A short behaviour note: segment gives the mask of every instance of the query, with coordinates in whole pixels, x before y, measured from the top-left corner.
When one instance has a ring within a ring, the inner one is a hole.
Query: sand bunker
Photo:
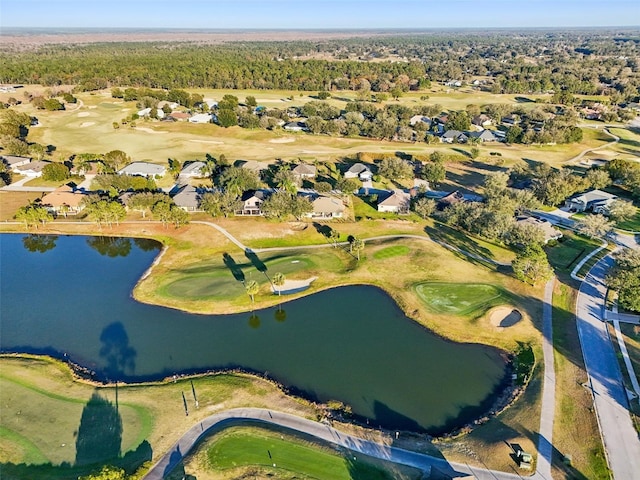
[[[309,288],[311,285],[318,277],[312,277],[305,280],[291,280],[285,279],[284,285],[278,286],[272,285],[272,292],[275,294],[280,294],[284,295],[296,293],[303,291]]]
[[[84,123],[80,124],[80,128],[84,128],[89,127],[95,125],[95,122],[82,122]]]
[[[280,138],[269,140],[270,143],[276,143],[280,144],[285,143],[290,143],[295,142],[295,138],[289,137],[282,137],[284,138]]]
[[[156,134],[164,134],[168,132],[162,131],[156,131],[149,128],[143,127],[135,127],[135,130],[142,131],[147,133]]]
[[[85,117],[90,116],[90,113],[88,112],[80,112],[76,115],[79,117]]]
[[[218,145],[222,145],[225,143],[221,141],[206,140],[190,139],[190,141],[199,143],[214,144]]]
[[[522,314],[518,310],[508,306],[501,306],[497,307],[490,312],[489,317],[490,323],[495,327],[502,328],[506,328],[514,325],[519,322],[522,318]]]

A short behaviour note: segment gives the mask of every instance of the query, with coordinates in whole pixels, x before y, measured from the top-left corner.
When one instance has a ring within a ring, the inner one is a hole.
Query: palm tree
[[[259,285],[258,284],[255,280],[251,280],[247,282],[245,286],[247,294],[250,296],[252,303],[254,302],[254,296],[258,293],[259,289]]]
[[[360,260],[360,252],[364,247],[364,242],[363,240],[356,237],[354,237],[351,243],[351,248],[356,251],[356,253],[358,261]]]
[[[284,285],[285,281],[285,276],[281,272],[277,272],[273,275],[272,282],[274,286],[280,287]],[[278,293],[280,297],[281,294],[281,290],[282,289],[278,288]]]
[[[340,235],[338,231],[334,229],[331,229],[329,234],[329,238],[331,239],[334,244],[334,248],[337,248],[337,244],[340,238]]]

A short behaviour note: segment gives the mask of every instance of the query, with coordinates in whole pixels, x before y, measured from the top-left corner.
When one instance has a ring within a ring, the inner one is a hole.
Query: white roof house
[[[343,178],[358,178],[362,181],[368,181],[372,179],[373,175],[372,171],[369,167],[362,163],[356,163],[349,168],[345,173]]]
[[[140,117],[144,117],[149,115],[151,111],[151,108],[149,107],[147,108],[145,108],[137,112],[137,115]]]
[[[201,113],[203,114],[196,114],[190,117],[188,120],[191,123],[211,123],[213,118],[211,114]]]
[[[579,212],[589,211],[590,210],[596,213],[606,214],[611,203],[618,198],[617,196],[600,190],[595,189],[572,197],[566,200],[565,205],[571,210]]]
[[[343,202],[336,198],[321,195],[316,197],[312,202],[313,210],[306,216],[313,218],[321,218],[326,219],[337,218],[341,218],[346,208]]]
[[[164,176],[166,172],[166,168],[164,166],[150,163],[148,162],[133,162],[117,172],[120,174],[134,176],[142,176],[147,177],[160,176]]]
[[[301,163],[292,169],[292,173],[297,177],[302,178],[315,178],[317,171],[315,166],[307,164]]]
[[[30,157],[19,156],[9,155],[0,155],[0,161],[3,161],[10,169],[30,163],[33,159]]]
[[[182,177],[195,178],[200,178],[206,176],[202,174],[202,169],[206,166],[204,162],[200,161],[195,161],[185,164],[179,175]]]
[[[46,161],[41,160],[39,161],[34,161],[24,164],[17,166],[12,167],[13,171],[21,175],[34,178],[42,176],[42,171],[44,167],[52,162]]]

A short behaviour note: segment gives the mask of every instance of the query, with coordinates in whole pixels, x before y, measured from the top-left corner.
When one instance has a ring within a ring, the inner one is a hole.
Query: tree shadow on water
[[[54,235],[29,235],[24,237],[23,238],[23,244],[24,248],[33,253],[44,253],[55,248],[58,236]]]
[[[120,257],[118,256],[126,257],[130,254],[132,247],[131,239],[124,237],[91,237],[87,239],[87,244],[101,255],[111,257]]]
[[[120,322],[115,322],[105,327],[100,336],[100,341],[102,344],[99,355],[106,360],[105,373],[107,377],[118,379],[127,371],[131,373],[135,372],[135,358],[137,354],[136,350],[129,345],[129,340],[124,325]]]
[[[121,417],[115,405],[96,392],[92,396],[84,408],[82,414],[76,442],[76,465],[84,465],[96,463],[118,458],[120,456],[123,427]]]

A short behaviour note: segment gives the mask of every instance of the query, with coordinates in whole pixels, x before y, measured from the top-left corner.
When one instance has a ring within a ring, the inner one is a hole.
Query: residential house
[[[414,116],[410,118],[409,122],[411,126],[414,126],[420,123],[423,123],[427,125],[427,129],[431,127],[432,122],[430,118],[422,115],[414,115]]]
[[[437,209],[441,211],[451,206],[465,201],[463,194],[456,190],[456,191],[450,193],[441,198],[440,199],[437,205]]]
[[[516,218],[516,223],[523,225],[533,225],[539,228],[544,232],[545,244],[552,240],[556,240],[562,237],[563,233],[546,220],[536,218],[528,216],[521,216]]]
[[[61,214],[65,216],[70,215],[75,215],[82,211],[85,207],[83,200],[87,197],[83,193],[75,189],[73,184],[68,184],[62,186],[51,192],[43,196],[41,200],[41,205],[48,209],[47,210],[55,215]]]
[[[290,122],[285,124],[283,128],[285,129],[283,130],[298,132],[302,131],[306,131],[308,130],[307,126],[305,122],[297,121],[295,122]]]
[[[163,107],[167,106],[172,110],[174,110],[179,107],[179,104],[175,102],[161,101],[160,101],[157,106],[160,109],[165,108]]]
[[[410,194],[401,190],[395,190],[388,192],[387,196],[382,201],[378,200],[377,210],[380,212],[387,212],[405,214],[409,212],[411,200]]]
[[[513,115],[508,115],[504,117],[503,117],[501,121],[502,124],[508,127],[510,127],[515,125],[520,122],[519,121],[517,117]]]
[[[465,133],[457,130],[448,130],[441,135],[441,140],[446,143],[466,143],[469,138]]]
[[[312,179],[316,177],[317,171],[316,166],[302,163],[292,169],[292,173],[299,179]]]
[[[31,157],[18,156],[10,155],[0,155],[0,161],[3,161],[11,170],[15,167],[26,165],[32,161]]]
[[[32,161],[26,164],[23,164],[19,166],[15,166],[12,168],[13,172],[29,177],[35,178],[42,176],[42,171],[44,167],[52,162],[40,160],[38,161]]]
[[[371,169],[366,165],[362,163],[356,163],[349,168],[344,174],[344,178],[348,179],[353,178],[358,178],[362,181],[371,181],[373,176]]]
[[[311,213],[306,216],[316,219],[325,219],[342,218],[343,215],[346,208],[343,202],[338,198],[321,195],[318,195],[312,201],[313,209]]]
[[[492,123],[492,119],[488,116],[485,114],[482,114],[475,116],[471,121],[472,124],[480,127],[486,127],[491,125]]]
[[[260,175],[262,171],[266,170],[269,166],[264,163],[252,160],[239,160],[234,163],[234,166],[245,169],[253,171],[257,174]]]
[[[176,206],[188,212],[200,211],[201,197],[201,192],[195,187],[191,185],[183,185],[185,186],[180,186],[176,194],[172,197]]]
[[[596,189],[572,197],[566,200],[565,205],[570,211],[582,212],[591,211],[595,213],[607,214],[609,205],[618,198],[615,195]]]
[[[205,163],[201,161],[194,161],[185,164],[179,175],[180,177],[187,178],[201,178],[207,176],[202,173],[202,169],[206,167]]]
[[[186,121],[192,116],[189,114],[184,112],[174,111],[169,114],[169,118],[170,117],[178,121]]]
[[[197,123],[201,124],[212,123],[213,118],[211,114],[201,113],[200,114],[196,114],[192,116],[188,119],[188,122],[193,123]]]
[[[149,116],[151,112],[151,108],[149,107],[147,108],[145,108],[137,112],[137,115],[140,117],[144,117]]]
[[[134,176],[156,177],[161,177],[165,175],[166,171],[166,167],[160,165],[154,164],[147,162],[133,162],[117,172],[119,174]]]
[[[485,129],[479,132],[468,132],[468,134],[467,134],[469,138],[476,138],[480,140],[482,142],[493,142],[498,141],[492,130],[489,130]]]
[[[461,87],[462,85],[462,81],[458,80],[450,80],[444,83],[445,86],[454,87]]]
[[[262,214],[261,206],[268,196],[268,192],[264,190],[248,190],[242,194],[240,202],[240,208],[234,214],[238,215],[258,216]]]

